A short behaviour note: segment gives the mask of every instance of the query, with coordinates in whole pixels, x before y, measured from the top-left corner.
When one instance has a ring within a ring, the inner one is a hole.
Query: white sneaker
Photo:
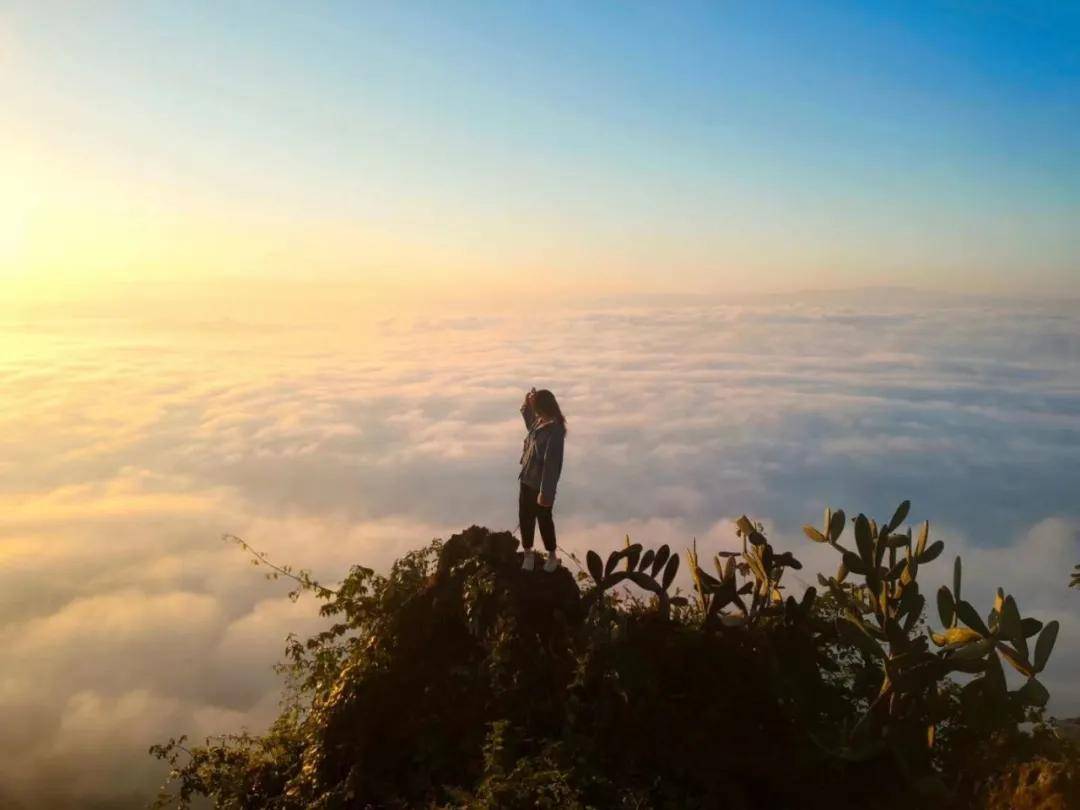
[[[553,552],[547,559],[543,570],[548,573],[552,573],[561,565],[561,561]]]
[[[530,571],[534,570],[536,554],[531,550],[526,550],[524,554],[524,559],[522,567],[522,570],[526,571]]]

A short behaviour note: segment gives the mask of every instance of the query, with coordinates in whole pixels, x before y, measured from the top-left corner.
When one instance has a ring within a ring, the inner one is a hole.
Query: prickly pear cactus
[[[658,549],[643,551],[643,545],[631,542],[627,535],[625,548],[610,553],[605,564],[594,550],[587,551],[586,566],[596,586],[585,595],[583,601],[588,605],[596,601],[605,593],[621,583],[629,581],[656,597],[659,614],[665,618],[670,617],[671,606],[685,606],[688,602],[683,596],[669,596],[668,591],[677,574],[680,562],[678,554],[672,554],[668,545],[661,545]]]
[[[705,627],[753,627],[762,617],[783,616],[790,621],[809,618],[816,595],[816,588],[807,589],[801,601],[783,595],[781,581],[787,569],[801,569],[802,565],[790,552],[777,553],[765,536],[763,526],[754,523],[744,515],[736,521],[736,535],[742,540],[743,552],[719,552],[714,559],[717,576],[713,576],[701,568],[696,545],[688,552],[691,573],[700,608],[705,616]]]
[[[961,593],[962,565],[959,556],[954,561],[952,589],[944,585],[935,596],[943,630],[926,635],[920,630],[926,599],[920,592],[917,578],[921,567],[937,559],[945,549],[942,540],[930,542],[930,522],[923,522],[914,536],[911,528],[901,529],[911,505],[905,500],[882,525],[860,513],[853,521],[854,549],[839,543],[847,522],[843,512],[826,511],[823,530],[807,525],[803,530],[812,541],[830,545],[842,556],[837,575],[818,579],[844,609],[837,623],[838,634],[881,669],[881,688],[853,735],[865,743],[885,738],[902,741],[902,755],[911,761],[927,761],[934,742],[936,715],[940,713],[939,686],[950,673],[977,675],[961,688],[961,703],[972,716],[992,717],[997,723],[1022,721],[1026,707],[1044,707],[1050,695],[1036,676],[1045,668],[1057,637],[1058,623],[1022,617],[1015,599],[999,588],[995,602],[985,621]],[[1019,688],[1009,691],[1002,661],[1026,678]],[[921,732],[911,727],[915,721],[926,723]]]

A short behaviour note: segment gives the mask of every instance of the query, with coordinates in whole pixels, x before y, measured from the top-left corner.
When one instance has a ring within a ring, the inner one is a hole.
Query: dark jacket
[[[544,500],[553,502],[562,466],[566,427],[556,420],[539,426],[539,420],[534,410],[526,403],[521,410],[528,432],[524,440],[519,478],[524,484],[539,491]]]

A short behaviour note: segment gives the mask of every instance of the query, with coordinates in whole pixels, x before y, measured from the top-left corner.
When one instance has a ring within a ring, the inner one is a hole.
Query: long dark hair
[[[566,420],[554,395],[549,389],[542,389],[535,392],[533,400],[534,406],[537,411],[544,416],[555,420],[565,426]]]

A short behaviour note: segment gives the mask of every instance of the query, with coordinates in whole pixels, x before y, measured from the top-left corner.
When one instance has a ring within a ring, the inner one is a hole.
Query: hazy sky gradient
[[[477,283],[518,290],[531,273],[600,290],[749,290],[891,284],[1080,295],[1080,6],[1052,3],[813,3],[724,4],[430,3],[15,3],[0,11],[0,175],[0,276],[65,283],[112,278],[215,278],[223,275]]]

